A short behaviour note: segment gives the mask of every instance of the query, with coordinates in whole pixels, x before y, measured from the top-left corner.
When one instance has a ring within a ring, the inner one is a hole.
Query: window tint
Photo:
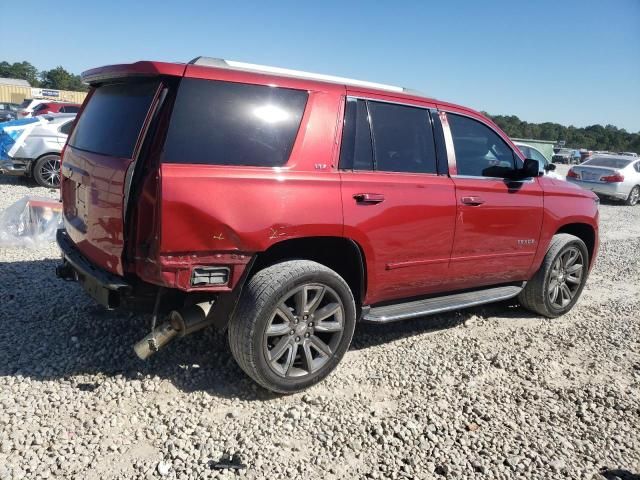
[[[139,135],[158,86],[158,81],[143,81],[112,84],[107,84],[99,87],[95,90],[78,121],[77,126],[73,130],[69,143],[73,147],[104,155],[125,158],[131,158]]]
[[[71,132],[73,125],[73,121],[69,121],[59,128],[60,133],[67,135]]]
[[[79,111],[79,107],[75,106],[66,106],[65,105],[64,110],[66,113],[78,113]]]
[[[471,118],[453,114],[447,114],[448,121],[453,139],[458,175],[497,177],[504,177],[515,168],[516,155],[509,146],[491,129],[485,125]]]
[[[48,108],[49,106],[50,105],[46,104],[43,103],[38,105],[33,109],[33,113],[36,113]]]
[[[373,154],[366,102],[364,100],[348,99],[346,106],[340,157],[340,168],[344,169],[365,170],[373,170]]]
[[[304,111],[308,95],[306,91],[255,85],[195,79],[182,79],[173,111],[163,155],[163,162],[177,163],[259,166],[271,167],[284,165],[288,160]]]
[[[420,108],[372,101],[368,103],[373,136],[375,166],[376,170],[394,172],[431,173],[436,173],[436,163],[434,139],[428,110]]]
[[[640,172],[640,162],[636,162],[638,163],[635,163],[634,167],[636,171]]]
[[[625,168],[632,161],[627,159],[615,158],[600,157],[596,157],[586,161],[581,165],[587,165],[605,167],[614,168],[618,169]]]

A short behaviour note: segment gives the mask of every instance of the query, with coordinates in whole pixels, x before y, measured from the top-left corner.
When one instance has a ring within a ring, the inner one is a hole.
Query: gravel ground
[[[146,318],[102,311],[76,285],[55,280],[53,270],[59,255],[54,245],[39,251],[0,248],[0,479],[47,478],[109,479],[114,478],[340,478],[614,478],[640,469],[640,208],[605,203],[601,207],[602,244],[599,259],[577,308],[559,320],[537,318],[510,302],[383,327],[359,326],[352,347],[333,376],[306,392],[286,397],[273,396],[250,382],[232,360],[224,337],[213,330],[178,340],[146,363],[136,359],[131,345],[146,333]],[[26,194],[58,195],[22,181],[0,177],[0,210]],[[235,455],[247,467],[239,470],[215,470],[222,458]]]

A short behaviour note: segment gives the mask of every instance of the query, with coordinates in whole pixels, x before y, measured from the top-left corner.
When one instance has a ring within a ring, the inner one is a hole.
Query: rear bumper
[[[624,183],[608,183],[588,182],[574,179],[568,177],[567,180],[568,181],[602,196],[613,198],[621,200],[626,200],[629,195],[631,188]]]
[[[131,294],[132,286],[123,279],[92,264],[79,252],[64,230],[60,228],[56,235],[56,241],[62,252],[62,263],[56,267],[56,276],[65,280],[78,281],[86,292],[100,304],[109,309],[114,309],[122,306],[122,298]]]
[[[30,159],[16,159],[10,158],[6,159],[0,160],[0,171],[2,174],[19,176],[26,175],[30,175],[30,167],[32,160]]]

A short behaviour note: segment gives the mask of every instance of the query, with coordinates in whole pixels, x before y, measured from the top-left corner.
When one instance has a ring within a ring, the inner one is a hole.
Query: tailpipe
[[[185,307],[179,310],[175,310],[170,312],[168,321],[155,328],[146,336],[134,345],[134,350],[136,354],[140,359],[145,360],[162,348],[175,338],[184,336],[207,327],[211,324],[213,320],[209,318],[209,313],[213,305],[214,301],[208,301]]]

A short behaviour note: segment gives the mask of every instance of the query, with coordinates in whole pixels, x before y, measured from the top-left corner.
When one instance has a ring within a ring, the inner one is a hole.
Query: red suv
[[[32,115],[35,116],[47,114],[52,113],[78,113],[82,105],[70,103],[51,102],[49,103],[41,103],[34,108]]]
[[[537,161],[525,158],[498,127],[478,112],[387,85],[200,57],[186,64],[148,62],[102,67],[82,74],[92,87],[62,157],[62,191],[64,229],[57,233],[64,260],[56,271],[60,277],[79,281],[87,292],[105,307],[153,312],[151,332],[134,347],[144,359],[172,339],[211,325],[227,331],[232,354],[244,371],[260,385],[277,392],[296,392],[321,380],[333,370],[349,346],[356,322],[388,323],[517,297],[524,307],[546,317],[558,317],[573,307],[582,290],[598,249],[598,203],[596,195],[571,184],[542,176]]]

